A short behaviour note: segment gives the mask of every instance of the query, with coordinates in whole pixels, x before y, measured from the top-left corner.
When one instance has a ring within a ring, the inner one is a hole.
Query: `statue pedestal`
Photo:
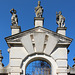
[[[68,28],[64,27],[58,27],[56,32],[63,35],[66,35],[66,29]]]
[[[44,19],[45,18],[39,17],[35,17],[34,19],[34,23],[35,27],[39,27],[37,26],[43,27]]]
[[[13,35],[21,32],[21,27],[19,26],[11,26],[11,34]]]

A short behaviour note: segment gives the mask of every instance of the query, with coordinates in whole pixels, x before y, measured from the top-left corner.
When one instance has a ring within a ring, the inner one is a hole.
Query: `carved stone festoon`
[[[18,26],[18,18],[16,12],[16,10],[15,9],[11,9],[10,12],[12,15],[11,20],[12,22],[12,26]]]
[[[40,3],[42,2],[38,1],[38,5],[39,6],[35,7],[35,11],[36,17],[42,17],[43,13],[43,9],[41,5],[40,7]]]
[[[59,26],[60,27],[65,27],[65,18],[62,14],[61,16],[62,12],[60,10],[58,14],[58,12],[56,12],[56,22]]]

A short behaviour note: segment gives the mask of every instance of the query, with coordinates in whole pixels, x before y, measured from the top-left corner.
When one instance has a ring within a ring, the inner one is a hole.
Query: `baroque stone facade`
[[[11,28],[12,34],[11,36],[5,38],[6,41],[9,47],[8,49],[9,55],[9,65],[7,67],[3,67],[2,60],[1,49],[0,52],[0,75],[25,75],[26,73],[26,69],[27,65],[33,61],[38,59],[39,60],[43,60],[47,62],[51,65],[51,75],[75,75],[75,66],[74,64],[72,68],[67,64],[68,56],[67,58],[68,52],[68,48],[72,41],[72,39],[67,37],[66,36],[66,29],[68,29],[64,26],[61,25],[63,25],[65,21],[62,21],[61,13],[59,16],[57,13],[57,17],[59,18],[56,19],[58,22],[59,27],[58,27],[56,32],[54,32],[50,30],[44,28],[43,26],[44,18],[42,17],[43,13],[42,9],[43,9],[40,5],[40,1],[39,3],[38,1],[39,5],[39,6],[36,7],[36,9],[39,9],[35,11],[37,12],[36,15],[39,15],[35,17],[34,20],[35,27],[32,29],[25,31],[21,32],[21,27],[17,25],[18,23],[18,21],[17,21],[13,19],[12,19],[13,24],[12,24]],[[41,12],[41,16],[39,16],[40,14]],[[13,14],[12,17],[14,18],[16,17],[13,17]],[[59,24],[60,22],[60,26]],[[15,14],[16,16],[16,13]]]

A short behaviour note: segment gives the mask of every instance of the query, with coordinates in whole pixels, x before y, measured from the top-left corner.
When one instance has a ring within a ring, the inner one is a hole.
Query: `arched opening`
[[[35,60],[31,62],[30,62],[26,68],[26,74],[24,75],[51,75],[51,68],[50,63],[49,65],[46,61],[42,60]]]

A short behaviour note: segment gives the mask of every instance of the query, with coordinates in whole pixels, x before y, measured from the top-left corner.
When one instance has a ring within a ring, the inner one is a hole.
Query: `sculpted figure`
[[[38,5],[39,6],[35,7],[35,11],[36,17],[42,17],[43,11],[43,9],[40,5],[40,1],[38,1]]]
[[[12,15],[11,19],[13,27],[14,26],[18,26],[18,18],[16,14],[16,10],[15,9],[11,9],[10,12]]]
[[[58,14],[56,11],[56,22],[59,26],[60,27],[65,27],[65,17],[62,15],[60,14],[62,14],[60,10]]]

